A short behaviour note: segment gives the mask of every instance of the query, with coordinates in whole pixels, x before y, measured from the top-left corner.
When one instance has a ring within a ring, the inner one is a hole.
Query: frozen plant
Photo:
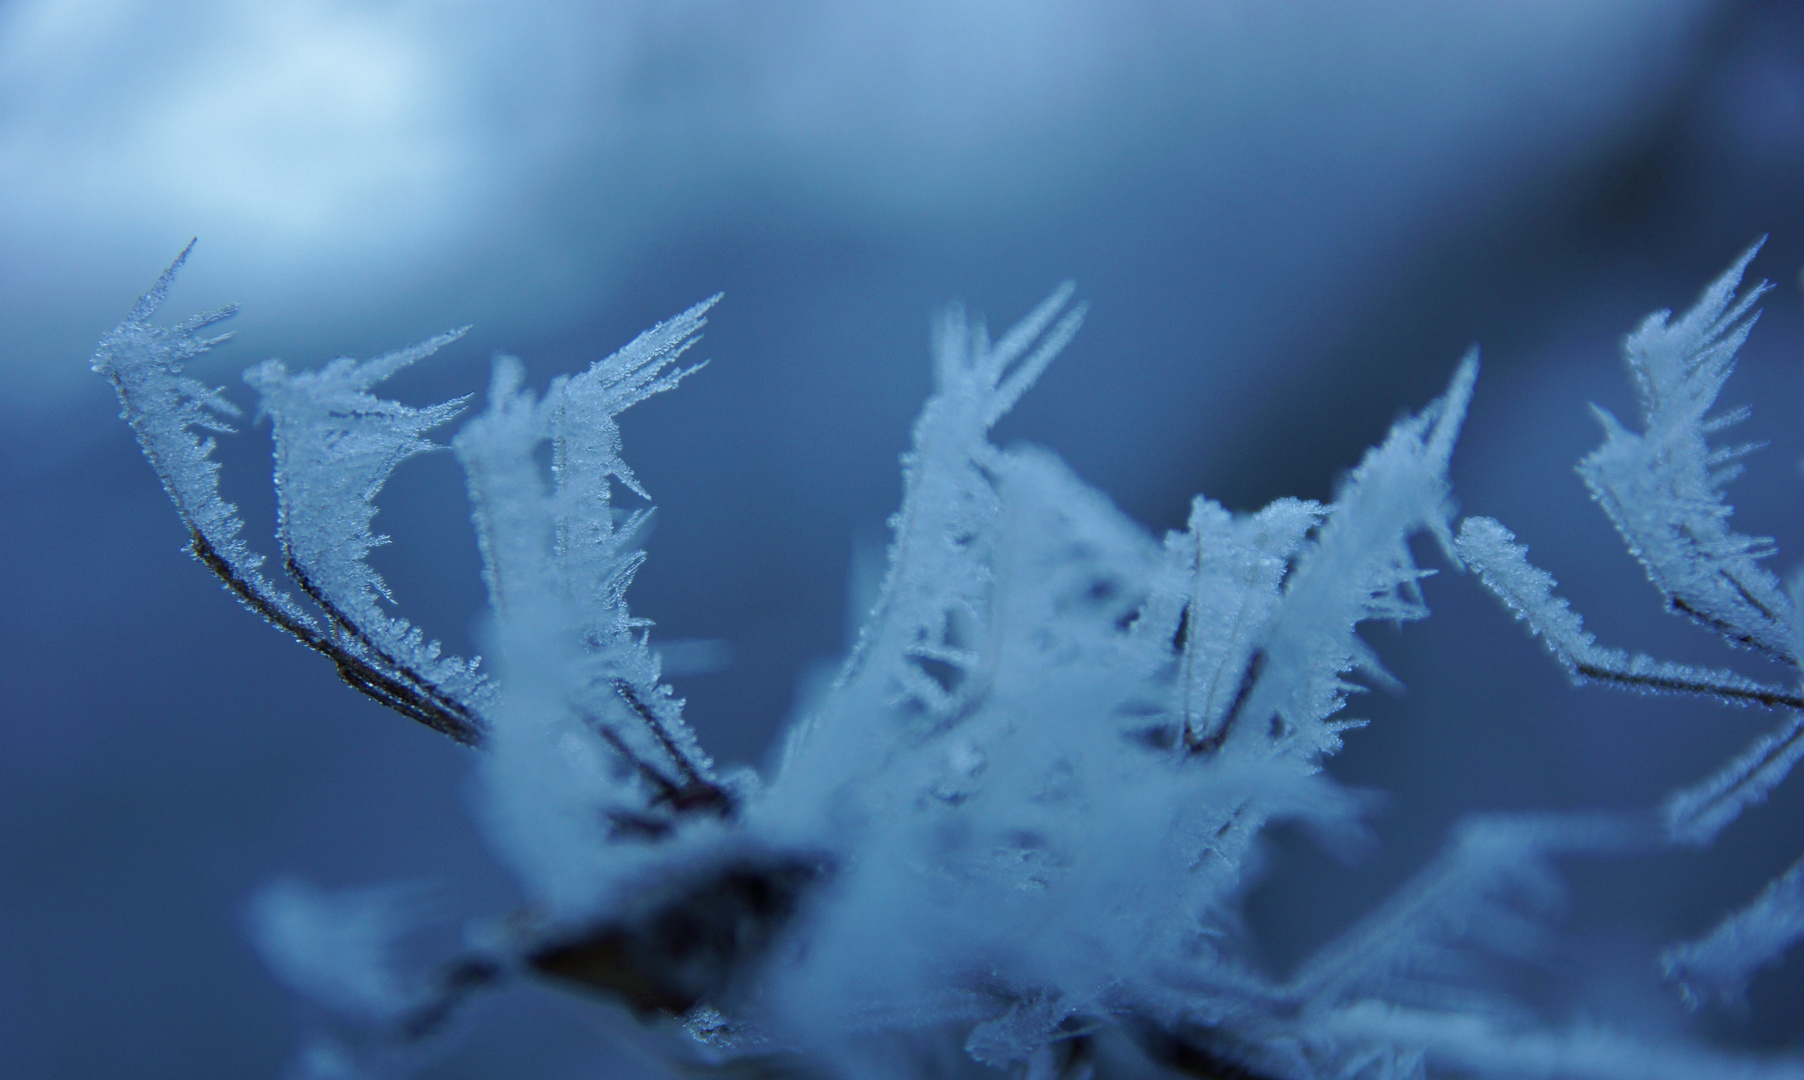
[[[192,552],[250,609],[332,662],[351,687],[479,751],[485,828],[531,902],[471,934],[468,952],[419,968],[397,959],[414,917],[405,890],[275,884],[253,904],[259,943],[277,976],[337,1017],[298,1059],[310,1076],[370,1075],[404,1070],[470,996],[522,977],[594,994],[687,1036],[667,1043],[682,1069],[765,1076],[1081,1078],[1159,1076],[1397,1080],[1427,1076],[1804,1077],[1804,1061],[1739,1058],[1675,1036],[1665,1043],[1539,1019],[1486,976],[1540,938],[1558,857],[1708,842],[1804,755],[1797,689],[1622,653],[1597,644],[1506,529],[1485,517],[1455,523],[1446,468],[1478,373],[1475,354],[1458,363],[1446,394],[1396,424],[1325,504],[1290,499],[1241,515],[1199,496],[1182,531],[1151,537],[1042,448],[998,448],[988,434],[1076,332],[1083,316],[1065,285],[997,341],[955,306],[941,317],[933,343],[935,389],[915,424],[881,597],[831,689],[806,705],[770,775],[718,771],[688,731],[643,621],[626,608],[644,514],[615,507],[614,484],[645,496],[622,454],[616,416],[695,371],[680,365],[714,300],[705,301],[535,395],[513,359],[498,359],[486,407],[450,441],[467,476],[494,624],[492,676],[442,650],[384,607],[388,590],[367,563],[375,498],[389,474],[466,404],[413,408],[374,396],[376,383],[455,338],[295,375],[273,360],[246,373],[274,430],[283,588],[265,574],[218,490],[212,438],[237,409],[181,370],[229,308],[168,328],[152,324],[180,258],[95,354],[191,535]],[[1411,538],[1424,533],[1528,622],[1575,678],[1784,709],[1791,719],[1719,773],[1644,814],[1516,814],[1475,818],[1400,892],[1285,979],[1261,970],[1239,912],[1266,825],[1293,819],[1336,848],[1360,843],[1366,802],[1321,770],[1355,722],[1337,718],[1357,678],[1389,681],[1358,625],[1426,617]],[[1654,315],[1626,343],[1644,410],[1642,434],[1605,415],[1606,441],[1581,471],[1671,605],[1731,640],[1798,665],[1798,602],[1758,564],[1767,546],[1731,532],[1721,490],[1739,453],[1707,442],[1742,414],[1708,418],[1760,290],[1735,295],[1750,250],[1678,321]],[[1715,932],[1662,960],[1689,1001],[1729,997],[1804,932],[1804,871],[1794,868]]]
[[[1668,310],[1651,314],[1625,341],[1625,354],[1642,410],[1643,432],[1632,432],[1606,410],[1596,409],[1606,442],[1580,462],[1579,472],[1673,612],[1689,617],[1735,646],[1755,651],[1795,672],[1804,666],[1804,632],[1798,595],[1804,576],[1794,576],[1788,589],[1760,563],[1773,552],[1772,541],[1733,532],[1723,487],[1743,470],[1739,461],[1755,446],[1713,447],[1709,438],[1747,418],[1747,406],[1709,415],[1756,318],[1753,306],[1768,287],[1763,283],[1736,295],[1746,268],[1761,246],[1757,243],[1709,286],[1691,310],[1674,322]],[[1577,682],[1596,681],[1642,691],[1696,694],[1730,704],[1755,704],[1786,711],[1786,718],[1714,774],[1666,798],[1659,815],[1663,840],[1681,845],[1706,846],[1747,808],[1764,800],[1804,754],[1804,692],[1797,684],[1767,685],[1728,670],[1702,669],[1599,646],[1565,602],[1552,594],[1553,578],[1531,564],[1511,533],[1495,520],[1474,516],[1463,521],[1457,551],[1478,571],[1481,581],[1536,633]],[[1774,881],[1745,909],[1729,917],[1703,940],[1667,949],[1660,964],[1689,1005],[1737,1001],[1754,971],[1773,963],[1804,934],[1804,867],[1802,861]]]

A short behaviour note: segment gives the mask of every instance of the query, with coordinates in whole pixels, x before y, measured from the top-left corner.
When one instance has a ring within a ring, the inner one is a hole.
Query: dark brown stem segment
[[[367,652],[393,671],[415,691],[440,707],[443,711],[459,718],[475,730],[481,723],[468,706],[447,693],[379,646],[368,633],[333,603],[298,564],[288,545],[284,540],[284,567],[290,576],[343,633],[355,641]]]
[[[664,801],[677,811],[708,810],[725,815],[732,809],[732,801],[728,792],[709,780],[698,765],[684,752],[656,712],[627,680],[618,679],[613,682],[614,690],[647,727],[666,754],[672,759],[682,777],[680,785],[664,780]]]
[[[808,890],[831,871],[825,860],[790,854],[743,854],[716,866],[653,889],[612,919],[540,943],[525,954],[525,965],[536,974],[564,986],[621,1000],[641,1015],[681,1015],[702,1002],[718,1001],[768,950],[795,916]]]
[[[240,575],[199,530],[191,528],[191,551],[251,610],[332,662],[343,682],[383,705],[467,746],[481,746],[485,737],[482,720],[472,709],[382,648],[362,626],[330,600],[299,563],[287,542],[283,542],[284,570],[326,616],[337,633],[324,634],[263,594],[256,584]],[[709,779],[677,742],[655,708],[630,682],[617,678],[611,688],[649,731],[678,774],[673,778],[643,759],[615,732],[593,717],[588,717],[592,727],[654,790],[653,803],[677,814],[706,813],[727,818],[736,809],[730,793]],[[615,821],[623,832],[649,838],[659,838],[675,827],[672,821],[656,816],[632,814]]]
[[[1768,687],[1749,687],[1626,671],[1581,662],[1574,664],[1573,669],[1582,678],[1647,690],[1692,693],[1777,708],[1804,710],[1804,695]]]
[[[384,671],[307,625],[295,620],[239,574],[198,530],[191,530],[191,552],[225,584],[246,606],[311,649],[330,660],[344,683],[399,713],[468,746],[481,746],[484,733],[474,716],[459,703],[453,709],[437,699],[443,695],[426,693],[422,688],[430,683],[396,663],[397,674]],[[323,605],[336,621],[342,618],[328,605]],[[310,596],[317,600],[316,591],[303,580]],[[379,649],[374,654],[392,663]],[[367,637],[357,631],[356,638],[367,641]]]
[[[284,545],[284,568],[302,590],[328,617],[343,637],[355,643],[374,663],[288,613],[236,570],[198,530],[191,529],[191,552],[250,609],[332,663],[343,682],[381,704],[463,744],[480,747],[485,737],[481,719],[469,708],[377,645],[370,635],[323,593]],[[682,750],[654,710],[629,683],[617,679],[613,689],[645,725],[674,764],[680,777],[673,779],[640,758],[619,735],[598,722],[593,722],[603,739],[655,789],[655,802],[677,813],[705,812],[727,817],[734,808],[729,793],[709,780]],[[636,817],[622,824],[630,831],[659,836],[669,831],[671,822]]]

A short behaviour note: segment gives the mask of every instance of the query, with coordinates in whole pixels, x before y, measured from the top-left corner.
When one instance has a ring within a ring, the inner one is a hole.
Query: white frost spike
[[[1250,678],[1243,702],[1227,719],[1226,741],[1262,758],[1270,752],[1256,748],[1263,743],[1313,769],[1321,754],[1335,752],[1340,746],[1338,731],[1325,721],[1342,707],[1350,687],[1342,677],[1357,666],[1372,666],[1371,653],[1355,635],[1357,624],[1371,619],[1408,620],[1426,616],[1416,584],[1421,576],[1406,545],[1411,533],[1427,529],[1450,551],[1448,462],[1476,379],[1478,358],[1474,352],[1461,361],[1446,393],[1417,415],[1398,421],[1383,444],[1370,450],[1343,486],[1316,541],[1306,546],[1262,641],[1265,663]]]
[[[1552,594],[1555,581],[1550,574],[1526,561],[1526,550],[1509,530],[1493,519],[1477,516],[1464,519],[1456,545],[1457,553],[1478,572],[1481,582],[1536,634],[1577,683],[1601,681],[1648,693],[1694,693],[1718,698],[1727,703],[1804,707],[1804,699],[1782,688],[1762,684],[1725,669],[1704,669],[1599,646],[1565,600]]]
[[[1780,961],[1785,951],[1804,938],[1804,860],[1800,860],[1763,890],[1747,907],[1727,917],[1702,940],[1673,947],[1662,953],[1661,965],[1667,979],[1678,986],[1687,1005],[1694,1009],[1705,1003],[1733,1004],[1741,999],[1751,978],[1760,969]]]
[[[1494,519],[1476,516],[1463,519],[1455,551],[1479,576],[1480,580],[1518,619],[1525,620],[1533,633],[1541,637],[1553,656],[1577,678],[1579,665],[1594,658],[1598,650],[1593,635],[1583,629],[1582,618],[1571,610],[1567,601],[1551,593],[1557,583],[1551,575],[1526,561],[1526,547],[1516,543],[1515,535]]]
[[[537,898],[555,918],[578,918],[592,912],[653,848],[644,841],[668,835],[685,811],[721,811],[729,799],[683,721],[679,702],[659,680],[658,660],[643,631],[647,623],[629,618],[623,594],[642,555],[631,543],[637,522],[616,526],[609,501],[609,478],[639,488],[619,454],[618,412],[687,375],[665,370],[699,330],[710,300],[648,332],[580,377],[556,380],[541,402],[525,389],[518,360],[498,358],[487,407],[452,442],[465,469],[496,622],[497,659],[505,690],[495,710],[494,752],[487,766],[491,829]],[[549,486],[536,452],[550,440],[557,488]]]
[[[502,618],[516,602],[553,593],[556,585],[548,572],[554,524],[548,496],[532,451],[544,437],[544,420],[531,391],[523,390],[524,370],[517,358],[499,355],[494,362],[487,410],[464,426],[452,443],[465,473],[491,607]]]
[[[1661,810],[1669,836],[1675,841],[1701,847],[1709,844],[1748,807],[1762,803],[1804,755],[1804,715],[1792,713],[1772,732],[1760,736],[1749,748],[1707,779],[1668,797]]]
[[[147,321],[169,287],[167,273],[95,356],[194,536],[194,551],[251,607],[330,659],[348,682],[395,709],[490,751],[480,758],[490,841],[523,882],[531,913],[431,981],[393,967],[405,894],[278,885],[257,901],[256,935],[285,982],[366,1021],[307,1057],[312,1074],[338,1076],[399,1062],[462,992],[512,968],[624,995],[635,1006],[681,1012],[729,1071],[783,1061],[851,1076],[957,1071],[955,1052],[1041,1080],[1115,1067],[1138,1041],[1145,1071],[1410,1080],[1436,1075],[1623,1077],[1804,1076],[1796,1060],[1753,1061],[1542,1023],[1511,1005],[1481,964],[1546,943],[1538,911],[1560,895],[1553,857],[1706,842],[1804,759],[1804,718],[1794,716],[1709,779],[1666,800],[1664,834],[1651,814],[1490,817],[1464,826],[1444,856],[1285,982],[1258,973],[1242,913],[1258,833],[1275,818],[1298,819],[1338,852],[1357,842],[1367,802],[1319,767],[1353,721],[1337,720],[1355,668],[1384,679],[1359,624],[1425,615],[1410,537],[1429,531],[1531,627],[1575,677],[1804,709],[1801,693],[1600,647],[1502,525],[1474,517],[1453,541],[1447,466],[1477,372],[1470,356],[1445,394],[1368,453],[1328,507],[1288,499],[1246,516],[1197,499],[1185,529],[1161,545],[1046,451],[994,447],[989,430],[1041,373],[1081,320],[1063,287],[997,343],[954,308],[937,330],[935,392],[916,425],[883,595],[837,686],[819,697],[769,789],[714,778],[625,599],[647,510],[617,507],[615,486],[646,496],[620,454],[620,410],[677,384],[709,300],[535,399],[514,360],[498,361],[488,409],[459,434],[495,617],[491,641],[504,690],[467,716],[434,697],[444,662],[383,604],[387,592],[368,564],[377,489],[463,402],[413,410],[373,395],[377,380],[449,340],[296,376],[272,362],[249,374],[275,421],[284,557],[332,622],[308,620],[262,579],[218,490],[206,432],[222,430],[231,406],[178,371],[222,312],[164,331]],[[1735,458],[1704,443],[1742,413],[1705,419],[1751,318],[1736,266],[1685,319],[1653,318],[1628,340],[1648,429],[1633,435],[1614,422],[1586,475],[1677,609],[1785,660],[1802,655],[1798,596],[1779,597],[1755,562],[1761,546],[1728,532],[1720,491]],[[1804,861],[1702,940],[1667,951],[1667,971],[1692,1000],[1736,998],[1752,974],[1804,937]]]
[[[1636,821],[1607,815],[1520,815],[1478,817],[1461,823],[1447,849],[1375,911],[1308,961],[1284,991],[1284,995],[1314,1010],[1370,993],[1393,999],[1415,997],[1424,1003],[1445,1001],[1478,950],[1518,954],[1531,950],[1545,936],[1537,917],[1563,894],[1550,860],[1556,855],[1621,851],[1644,845],[1650,838]]]
[[[191,553],[221,573],[243,604],[293,633],[314,629],[314,622],[261,574],[262,556],[253,553],[239,536],[243,524],[234,506],[221,498],[218,488],[218,463],[211,458],[215,440],[196,431],[232,433],[225,419],[240,412],[216,390],[180,373],[183,364],[229,338],[230,333],[207,337],[200,332],[234,315],[237,307],[230,305],[195,316],[173,327],[159,327],[149,321],[166,299],[173,280],[194,246],[191,241],[115,329],[103,338],[92,361],[92,369],[109,379],[122,401],[122,417],[130,423],[145,454],[196,542]]]
[[[879,677],[893,680],[892,691],[919,704],[929,715],[943,715],[954,706],[952,698],[915,663],[931,648],[957,649],[980,636],[991,534],[1000,505],[995,486],[1000,454],[987,438],[990,427],[1013,406],[1075,334],[1087,309],[1081,305],[1053,323],[1070,299],[1074,287],[1066,282],[993,346],[982,321],[968,326],[962,307],[949,307],[939,323],[934,352],[936,388],[915,426],[913,451],[904,458],[904,502],[896,520],[890,572],[877,608],[842,680],[851,681],[872,660],[885,669]]]
[[[319,371],[290,374],[278,360],[269,360],[245,373],[245,380],[261,393],[260,411],[273,418],[275,445],[275,487],[278,498],[278,535],[291,572],[331,616],[344,647],[475,707],[491,699],[492,690],[468,661],[440,656],[438,642],[425,642],[419,630],[384,610],[377,600],[393,601],[385,584],[366,560],[369,552],[389,539],[371,532],[375,497],[398,464],[433,447],[424,434],[458,414],[467,397],[421,409],[373,396],[368,390],[400,369],[430,355],[464,334],[460,329],[365,362],[340,357]]]
[[[418,924],[419,890],[396,886],[325,890],[299,880],[285,879],[266,886],[251,902],[251,930],[256,945],[275,974],[292,989],[336,1011],[369,1020],[390,1021],[420,1003],[425,989],[402,977],[393,965],[396,941]]]
[[[1506,528],[1491,518],[1473,517],[1463,520],[1456,547],[1460,556],[1477,572],[1482,583],[1538,636],[1576,682],[1598,681],[1648,693],[1696,693],[1734,704],[1760,704],[1774,707],[1804,708],[1804,701],[1796,692],[1762,684],[1724,669],[1704,669],[1599,646],[1564,599],[1553,595],[1554,578],[1526,560],[1526,550]],[[1669,796],[1661,810],[1670,839],[1697,846],[1707,845],[1748,806],[1762,802],[1804,754],[1804,722],[1794,713],[1775,732],[1761,737],[1750,748],[1706,780]]]
[[[642,557],[629,548],[648,512],[642,509],[616,524],[611,503],[610,481],[616,480],[643,499],[650,499],[622,457],[617,416],[630,406],[674,387],[704,364],[673,371],[670,366],[695,343],[709,309],[720,299],[719,293],[639,335],[632,342],[575,377],[555,381],[545,397],[546,427],[553,446],[552,466],[560,501],[556,543],[570,595],[593,611],[588,620],[591,633],[611,633],[633,628],[625,610],[624,593]]]
[[[483,772],[487,794],[487,824],[496,843],[536,901],[554,918],[578,918],[602,901],[612,872],[625,862],[608,843],[609,815],[642,810],[646,799],[626,775],[627,763],[602,744],[602,736],[574,713],[580,693],[578,620],[554,570],[555,505],[533,453],[546,436],[544,412],[530,391],[522,390],[523,372],[517,359],[498,357],[485,410],[458,433],[453,446],[465,470],[496,623],[493,647],[502,684]]]
[[[1749,448],[1712,449],[1707,437],[1747,416],[1745,408],[1707,419],[1758,314],[1751,307],[1768,288],[1763,282],[1736,296],[1745,268],[1760,248],[1758,242],[1706,289],[1692,309],[1674,323],[1665,310],[1649,316],[1626,340],[1623,348],[1640,397],[1645,432],[1632,433],[1605,410],[1596,410],[1607,436],[1604,444],[1579,463],[1580,474],[1673,609],[1691,616],[1734,642],[1798,666],[1791,603],[1775,577],[1758,564],[1771,550],[1771,540],[1735,534],[1727,524],[1732,511],[1721,489],[1737,470],[1731,464]]]
[[[1087,309],[1082,305],[1066,312],[1074,287],[1067,281],[994,344],[981,320],[972,326],[961,307],[949,306],[938,321],[933,339],[935,390],[914,425],[911,451],[903,456],[903,506],[890,522],[894,532],[883,588],[826,706],[796,727],[786,744],[782,773],[808,786],[831,780],[888,738],[869,729],[875,716],[906,716],[927,729],[953,718],[984,680],[980,656],[972,647],[988,635],[987,605],[996,525],[1001,505],[997,489],[1004,454],[987,438],[990,429],[1020,398],[1077,332]],[[832,731],[833,746],[814,745]]]
[[[627,709],[618,728],[630,737],[649,736],[639,753],[669,763],[669,777],[681,788],[712,783],[712,763],[681,716],[681,702],[662,684],[659,657],[643,638],[650,621],[631,616],[624,596],[645,556],[636,543],[651,509],[643,507],[617,521],[610,483],[618,481],[641,498],[650,498],[622,458],[617,416],[634,404],[673,388],[703,364],[677,369],[672,366],[695,343],[718,294],[643,333],[622,348],[573,378],[554,380],[543,406],[556,486],[553,534],[560,589],[573,606],[586,654],[583,682],[589,710],[599,716]]]

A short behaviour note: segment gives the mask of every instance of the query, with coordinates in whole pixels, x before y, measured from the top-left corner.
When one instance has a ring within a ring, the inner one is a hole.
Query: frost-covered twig
[[[465,998],[519,974],[602,995],[643,1015],[679,1018],[715,1064],[886,1076],[967,1059],[1039,1080],[1074,1080],[1107,1070],[1268,1080],[1419,1080],[1431,1071],[1486,1076],[1799,1076],[1795,1061],[1755,1062],[1536,1022],[1481,978],[1492,960],[1532,952],[1558,888],[1553,859],[1707,840],[1804,757],[1804,720],[1793,718],[1711,779],[1667,801],[1664,837],[1654,814],[1494,814],[1465,824],[1446,853],[1287,981],[1260,973],[1240,912],[1262,828],[1297,819],[1338,852],[1360,843],[1367,800],[1321,768],[1353,721],[1340,719],[1356,671],[1390,682],[1359,625],[1427,615],[1411,538],[1428,532],[1525,620],[1575,678],[1790,708],[1804,704],[1795,690],[1601,648],[1501,524],[1474,517],[1453,537],[1448,463],[1477,375],[1476,355],[1462,361],[1442,398],[1396,424],[1341,485],[1331,506],[1286,499],[1248,515],[1196,498],[1185,529],[1159,542],[1045,449],[994,446],[988,433],[1071,337],[1083,315],[1064,285],[998,341],[952,308],[935,339],[936,389],[915,426],[883,596],[834,686],[812,702],[771,782],[716,770],[685,724],[642,620],[626,605],[649,507],[618,508],[613,485],[647,498],[620,451],[619,412],[678,383],[711,299],[654,328],[583,374],[528,391],[519,361],[498,359],[486,406],[452,441],[466,473],[492,612],[493,684],[388,611],[386,587],[368,564],[377,489],[464,401],[414,409],[371,394],[377,381],[452,339],[293,376],[273,361],[249,374],[275,424],[283,558],[305,599],[276,592],[242,542],[200,431],[221,429],[231,406],[178,371],[218,312],[169,332],[149,326],[173,267],[96,356],[195,538],[195,551],[249,606],[335,661],[348,682],[412,717],[483,744],[481,820],[529,903],[450,960],[411,974],[392,962],[408,916],[392,891],[275,888],[259,904],[260,937],[278,975],[338,1013],[363,1015],[310,1058],[324,1070],[386,1065],[441,1030]],[[1619,431],[1586,464],[1588,479],[1674,605],[1765,651],[1797,652],[1790,609],[1771,599],[1754,543],[1728,533],[1706,413],[1749,322],[1736,268],[1676,325],[1653,319],[1629,340],[1649,433]],[[1795,868],[1714,935],[1669,953],[1669,969],[1696,994],[1729,992],[1804,933],[1804,870]]]
[[[858,770],[856,743],[871,745],[866,727],[883,715],[895,716],[919,730],[940,730],[957,721],[982,694],[987,678],[980,646],[989,632],[986,606],[995,529],[1002,507],[997,491],[1003,455],[988,439],[989,432],[1074,336],[1087,310],[1083,304],[1067,311],[1075,287],[1067,281],[999,340],[991,343],[984,321],[971,322],[956,304],[941,314],[933,338],[935,389],[914,424],[911,449],[903,457],[903,502],[890,523],[894,533],[881,592],[840,674],[829,705],[807,715],[787,737],[781,772],[804,783],[836,783],[835,769]]]
[[[1794,690],[1760,683],[1725,669],[1706,669],[1599,646],[1566,601],[1551,592],[1556,583],[1550,574],[1526,561],[1526,547],[1517,543],[1514,535],[1494,519],[1474,516],[1463,520],[1455,547],[1461,558],[1476,570],[1482,583],[1537,635],[1576,682],[1599,681],[1649,693],[1667,692],[1700,694],[1733,704],[1756,704],[1774,708],[1804,709],[1804,697]]]
[[[1376,619],[1402,621],[1426,617],[1417,586],[1422,575],[1406,545],[1411,534],[1426,530],[1450,548],[1447,466],[1477,375],[1477,356],[1471,353],[1458,365],[1446,393],[1418,414],[1396,423],[1384,442],[1370,451],[1342,486],[1318,538],[1298,555],[1296,569],[1286,578],[1283,598],[1260,638],[1265,659],[1239,711],[1245,721],[1225,737],[1268,743],[1310,768],[1340,746],[1340,729],[1327,720],[1342,707],[1351,687],[1343,677],[1357,667],[1387,679],[1375,657],[1354,633],[1359,623]]]
[[[1518,814],[1479,817],[1463,822],[1444,853],[1384,902],[1382,906],[1313,957],[1282,991],[1283,996],[1316,1010],[1368,994],[1381,994],[1394,1001],[1415,991],[1423,1001],[1445,1001],[1475,949],[1519,955],[1545,935],[1538,922],[1562,891],[1551,864],[1554,857],[1575,854],[1624,853],[1649,846],[1656,839],[1650,822],[1621,814]]]
[[[192,241],[135,305],[128,317],[101,342],[92,366],[112,382],[143,450],[190,531],[190,550],[246,607],[331,661],[341,678],[349,685],[403,715],[470,745],[481,740],[481,724],[465,704],[436,694],[430,681],[412,676],[368,646],[372,636],[329,632],[288,594],[276,588],[261,572],[262,556],[252,552],[239,535],[244,525],[235,507],[220,496],[213,438],[197,436],[196,431],[232,432],[223,419],[239,411],[217,391],[181,374],[182,365],[230,336],[199,337],[199,332],[236,313],[230,306],[196,316],[170,329],[151,323],[193,246]],[[328,600],[305,583],[314,599]]]
[[[1634,434],[1600,408],[1607,441],[1580,463],[1579,471],[1673,611],[1690,616],[1729,641],[1795,667],[1801,662],[1798,604],[1758,562],[1771,553],[1771,541],[1739,535],[1727,526],[1732,510],[1722,490],[1750,448],[1713,449],[1708,437],[1746,418],[1746,407],[1709,418],[1739,350],[1758,316],[1752,306],[1768,287],[1762,283],[1736,296],[1743,274],[1761,245],[1756,242],[1675,323],[1669,310],[1650,315],[1624,342],[1625,353],[1639,396],[1646,431]],[[1553,577],[1530,563],[1513,535],[1493,519],[1476,517],[1463,522],[1457,549],[1493,593],[1542,640],[1576,682],[1597,681],[1646,692],[1689,692],[1732,704],[1751,704],[1793,710],[1780,724],[1703,781],[1669,795],[1659,810],[1667,842],[1702,847],[1783,781],[1804,754],[1804,690],[1758,682],[1725,669],[1705,669],[1600,647],[1565,600],[1553,595]],[[1704,939],[1668,949],[1662,963],[1690,1005],[1738,999],[1752,973],[1804,937],[1804,867],[1802,862],[1777,879],[1743,911],[1729,917]]]
[[[1192,753],[1209,753],[1217,749],[1250,695],[1263,670],[1266,656],[1261,645],[1267,626],[1282,600],[1282,582],[1307,533],[1321,523],[1327,509],[1312,501],[1280,499],[1252,516],[1236,517],[1212,501],[1198,497],[1193,504],[1187,529],[1167,536],[1167,555],[1179,584],[1172,588],[1180,603],[1173,634],[1181,659],[1177,682],[1184,743]]]
[[[1709,1001],[1729,1005],[1741,999],[1755,971],[1778,962],[1786,950],[1804,938],[1804,860],[1800,860],[1783,874],[1771,881],[1749,905],[1725,918],[1703,939],[1670,947],[1661,955],[1661,967],[1667,979],[1678,987],[1688,1006],[1695,1008]]]
[[[1746,750],[1705,780],[1669,795],[1662,805],[1662,815],[1669,835],[1676,841],[1700,847],[1711,843],[1718,833],[1750,806],[1763,802],[1804,755],[1804,714],[1792,713],[1771,732],[1761,735]]]

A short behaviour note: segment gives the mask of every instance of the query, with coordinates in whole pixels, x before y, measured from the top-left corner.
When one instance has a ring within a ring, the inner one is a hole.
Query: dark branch
[[[1613,683],[1646,690],[1691,693],[1756,704],[1771,708],[1804,709],[1804,696],[1770,687],[1747,688],[1701,680],[1691,680],[1658,675],[1622,671],[1580,662],[1575,664],[1573,670],[1582,677],[1596,681]]]
[[[1742,646],[1794,667],[1798,665],[1797,659],[1772,647],[1721,619],[1714,617],[1695,607],[1679,596],[1671,596],[1668,603],[1673,611],[1687,616],[1717,633],[1734,644]],[[1725,573],[1723,577],[1733,585],[1738,593],[1754,607],[1770,618],[1774,618],[1764,605],[1760,604],[1741,583],[1732,576]]]
[[[702,1002],[720,1002],[740,976],[766,953],[800,907],[806,890],[829,872],[822,860],[782,855],[743,856],[686,879],[653,888],[612,920],[543,942],[524,957],[529,969],[562,985],[622,1000],[640,1014],[680,1015]]]
[[[616,692],[628,706],[644,723],[683,775],[685,783],[670,793],[667,801],[676,810],[710,809],[723,814],[731,809],[731,799],[726,791],[707,779],[676,742],[654,710],[641,698],[633,686],[624,679],[616,679],[612,684]]]
[[[412,689],[436,703],[445,712],[454,715],[473,728],[480,727],[480,722],[468,705],[445,692],[430,680],[379,646],[366,631],[333,603],[298,564],[288,542],[283,540],[284,569],[310,599],[314,601],[336,626],[371,655],[387,666]]]
[[[372,699],[463,744],[476,747],[482,743],[482,727],[465,711],[452,712],[419,690],[381,670],[286,613],[250,583],[244,580],[197,529],[191,529],[191,553],[218,577],[246,606],[309,648],[331,660],[343,681]]]

